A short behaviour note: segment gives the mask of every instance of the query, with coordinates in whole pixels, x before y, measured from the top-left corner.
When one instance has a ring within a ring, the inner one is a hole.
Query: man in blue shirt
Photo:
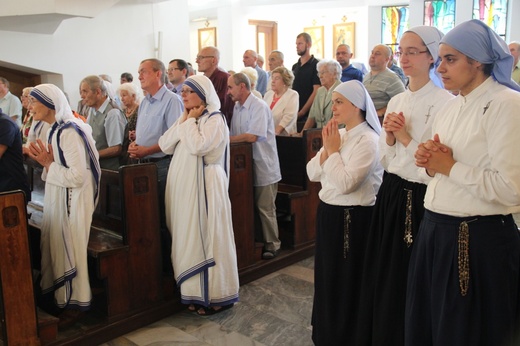
[[[341,82],[345,82],[353,79],[357,80],[361,82],[363,81],[363,74],[360,70],[356,68],[349,62],[352,57],[352,53],[350,47],[346,44],[339,44],[336,50],[336,59],[341,66],[342,70],[341,78]]]
[[[265,102],[251,94],[249,78],[241,72],[228,77],[228,94],[235,103],[230,132],[230,142],[252,142],[253,156],[255,209],[261,220],[264,244],[263,259],[273,259],[278,253],[281,243],[278,237],[278,231],[275,201],[279,182],[281,178],[274,128],[273,119],[269,108]]]
[[[163,237],[163,244],[171,244],[171,239],[167,231],[165,214],[164,199],[167,175],[171,157],[164,154],[161,150],[158,144],[159,139],[166,131],[182,114],[184,109],[182,101],[180,97],[167,89],[164,83],[166,72],[165,66],[159,59],[146,59],[141,62],[138,72],[141,88],[145,91],[147,95],[141,102],[139,107],[136,128],[136,140],[129,145],[128,151],[130,158],[138,159],[140,163],[154,162],[157,166],[160,204],[161,232]],[[162,262],[164,266],[171,267],[171,262],[169,253],[167,248],[164,249],[165,255]]]
[[[255,51],[251,50],[245,50],[243,57],[243,62],[245,67],[251,67],[256,70],[258,74],[258,78],[256,86],[256,90],[260,92],[262,96],[265,94],[267,87],[268,74],[257,64],[258,55]]]

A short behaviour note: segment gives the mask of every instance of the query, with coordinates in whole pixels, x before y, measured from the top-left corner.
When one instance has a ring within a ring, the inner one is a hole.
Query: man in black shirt
[[[298,121],[303,126],[307,117],[317,91],[320,86],[320,81],[318,75],[317,67],[318,59],[314,58],[314,56],[310,54],[310,49],[312,45],[312,39],[308,33],[303,32],[297,36],[296,43],[297,53],[300,57],[297,63],[291,67],[295,77],[293,84],[293,90],[297,91],[299,95],[299,104]]]

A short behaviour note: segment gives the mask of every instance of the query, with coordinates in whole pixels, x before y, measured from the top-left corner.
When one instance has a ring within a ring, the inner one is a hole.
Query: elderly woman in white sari
[[[88,277],[87,248],[92,217],[97,202],[100,171],[98,155],[92,135],[90,126],[75,118],[65,96],[61,90],[52,84],[37,85],[31,92],[29,109],[35,121],[43,121],[51,125],[45,143],[40,139],[30,144],[28,155],[44,167],[42,178],[45,182],[44,208],[41,229],[41,288],[43,294],[54,293],[54,303],[62,310],[58,327],[62,329],[72,326],[90,307],[92,296]]]
[[[229,309],[238,299],[239,286],[236,253],[231,215],[231,206],[228,194],[229,174],[229,133],[225,118],[220,111],[220,103],[216,92],[210,80],[204,76],[192,76],[185,81],[181,93],[185,108],[184,114],[174,124],[159,140],[159,145],[164,153],[173,155],[167,180],[165,201],[167,226],[172,236],[172,261],[176,282],[180,287],[182,303],[189,305],[189,310],[194,311],[201,315],[209,315]]]

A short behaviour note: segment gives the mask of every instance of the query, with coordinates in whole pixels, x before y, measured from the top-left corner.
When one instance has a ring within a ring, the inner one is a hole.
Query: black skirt
[[[388,173],[384,178],[377,197],[367,242],[367,249],[364,264],[359,320],[355,345],[404,345],[404,317],[408,264],[417,235],[421,220],[424,214],[424,197],[426,190],[426,185],[405,180],[394,174]]]
[[[373,207],[351,206],[334,206],[321,202],[318,208],[316,220],[315,266],[314,286],[315,288],[312,317],[312,339],[316,345],[347,345],[353,340],[352,336],[356,328],[357,312],[362,266],[366,243],[366,237],[372,214]]]
[[[511,215],[483,216],[476,216],[464,218],[454,217],[426,211],[410,262],[410,266],[406,304],[406,344],[411,346],[420,345],[490,345],[505,346],[519,345],[518,333],[520,310],[520,235]]]

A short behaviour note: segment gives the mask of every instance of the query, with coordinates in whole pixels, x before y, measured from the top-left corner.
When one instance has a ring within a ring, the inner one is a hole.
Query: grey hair
[[[105,96],[107,96],[107,90],[102,78],[96,75],[91,75],[86,77],[81,81],[80,86],[82,83],[86,83],[91,91],[95,91],[96,89],[100,89],[101,93]]]
[[[251,91],[251,86],[250,81],[246,74],[239,72],[241,73],[235,73],[232,77],[236,85],[240,85],[238,84],[244,83],[248,91]]]
[[[335,76],[338,81],[341,77],[342,71],[341,65],[335,60],[325,59],[321,59],[317,64],[317,69],[318,73],[319,71],[322,66],[325,67],[330,72],[335,75]]]

